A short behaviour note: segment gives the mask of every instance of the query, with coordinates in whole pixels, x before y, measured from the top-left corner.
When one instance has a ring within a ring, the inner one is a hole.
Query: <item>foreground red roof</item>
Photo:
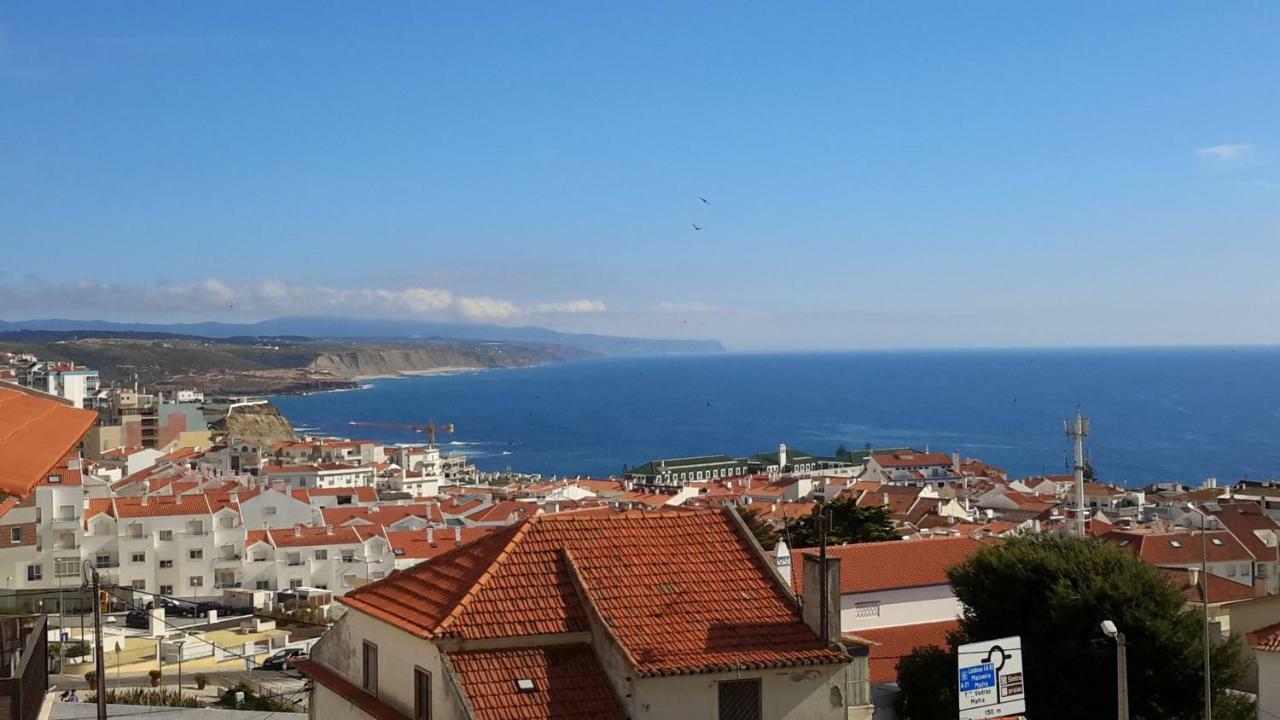
[[[1270,626],[1264,627],[1248,634],[1248,643],[1253,649],[1257,650],[1280,653],[1280,624],[1276,624]]]
[[[96,420],[98,415],[91,411],[74,408],[59,400],[5,385],[0,387],[0,492],[21,497],[26,495],[61,462],[66,455],[73,450]]]
[[[980,549],[983,544],[968,537],[941,538],[863,543],[828,547],[828,555],[841,559],[841,594],[847,594],[948,584],[947,570],[961,563]],[[818,555],[817,549],[799,549],[792,552],[793,585],[798,593],[802,593],[804,554]]]
[[[551,720],[622,720],[624,715],[612,690],[590,647],[585,644],[547,647],[487,650],[451,653],[447,656],[453,665],[476,720]],[[532,680],[535,688],[529,692],[517,691],[516,680]]]
[[[603,517],[563,514],[535,516],[343,596],[339,601],[415,635],[431,638],[492,639],[589,631],[588,605],[605,625],[641,676],[693,673],[744,667],[774,667],[848,662],[850,657],[827,646],[802,622],[798,605],[728,515],[714,511],[621,514]]]
[[[862,630],[858,631],[858,637],[878,644],[870,649],[870,681],[874,684],[897,682],[897,665],[902,658],[911,654],[914,649],[932,646],[947,649],[947,635],[959,628],[959,622],[955,620]]]

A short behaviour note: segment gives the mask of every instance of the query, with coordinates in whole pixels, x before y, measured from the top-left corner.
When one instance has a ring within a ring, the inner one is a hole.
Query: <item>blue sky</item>
[[[1258,3],[658,3],[313,4],[309,3],[26,3],[0,5],[0,318],[67,317],[145,320],[242,320],[303,313],[488,321],[620,334],[718,338],[737,349],[1280,343],[1280,91],[1280,4]]]

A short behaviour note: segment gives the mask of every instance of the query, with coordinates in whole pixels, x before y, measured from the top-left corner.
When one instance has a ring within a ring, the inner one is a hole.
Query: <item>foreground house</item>
[[[467,718],[651,719],[680,717],[752,719],[869,719],[866,647],[842,645],[837,599],[839,560],[828,561],[829,594],[825,624],[817,591],[810,593],[804,609],[772,567],[735,512],[710,510],[589,516],[574,513],[534,516],[339,598],[350,610],[316,643],[310,659],[295,664],[312,679],[311,711],[314,718],[444,719]],[[815,558],[805,559],[811,587],[820,587],[821,565]],[[828,634],[823,640],[815,629],[824,625]]]

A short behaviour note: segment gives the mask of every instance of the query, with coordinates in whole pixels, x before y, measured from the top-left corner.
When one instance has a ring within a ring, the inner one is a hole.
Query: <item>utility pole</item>
[[[828,619],[828,615],[830,610],[828,597],[829,593],[827,566],[827,535],[830,524],[830,519],[826,512],[821,512],[816,520],[816,524],[820,537],[820,587],[821,591],[819,608],[820,612],[820,621],[821,639],[824,644],[829,644],[830,629]]]
[[[1074,477],[1076,493],[1076,530],[1079,537],[1087,536],[1085,516],[1084,485],[1084,439],[1089,433],[1089,420],[1082,415],[1078,408],[1074,421],[1064,421],[1064,429],[1067,435],[1072,438],[1074,446]]]
[[[1117,686],[1118,720],[1129,720],[1129,698],[1127,678],[1127,648],[1125,636],[1122,632],[1118,632],[1116,637],[1117,649]]]
[[[90,585],[92,590],[94,629],[94,653],[95,671],[98,682],[98,689],[96,696],[97,720],[107,720],[105,676],[105,664],[102,638],[100,584],[99,574],[91,561],[85,560],[82,566],[82,571],[86,583]]]

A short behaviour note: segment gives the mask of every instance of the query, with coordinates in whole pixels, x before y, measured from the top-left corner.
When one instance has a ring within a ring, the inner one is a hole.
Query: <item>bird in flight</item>
[[[699,231],[702,230],[702,227],[697,225],[695,222],[692,226],[695,231]]]
[[[708,200],[704,197],[698,195],[698,199],[703,203],[708,205],[710,204]]]

